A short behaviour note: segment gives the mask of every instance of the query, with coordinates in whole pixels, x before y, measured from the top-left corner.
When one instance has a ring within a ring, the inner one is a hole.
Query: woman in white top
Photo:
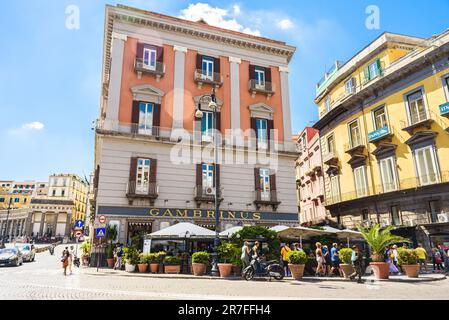
[[[322,250],[322,244],[319,242],[316,243],[316,247],[315,254],[317,263],[316,274],[314,275],[318,276],[322,276],[325,274],[324,263],[324,258]]]

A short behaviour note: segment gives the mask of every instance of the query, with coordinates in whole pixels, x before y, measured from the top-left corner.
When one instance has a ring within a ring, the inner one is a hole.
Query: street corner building
[[[188,221],[215,230],[215,214],[220,214],[220,230],[239,225],[263,225],[268,227],[279,224],[297,225],[298,219],[294,166],[297,155],[292,141],[288,73],[288,65],[296,49],[282,42],[211,26],[202,21],[194,22],[119,5],[106,7],[102,85],[102,98],[99,118],[96,125],[95,151],[94,206],[95,214],[106,216],[108,223],[118,225],[119,241],[127,242],[137,232],[153,232],[182,221]],[[218,151],[220,157],[216,171],[214,160],[204,152],[214,137],[215,128],[220,134]],[[209,94],[215,92],[217,109],[210,110],[210,97],[202,99],[202,95]],[[177,161],[177,150],[182,146],[188,155],[189,160]],[[214,202],[215,192],[219,197],[220,211],[215,213]],[[196,119],[199,106],[203,116]]]
[[[394,225],[397,233],[429,246],[433,246],[449,241],[449,225],[448,221],[449,203],[449,150],[448,120],[449,110],[449,30],[441,34],[428,39],[389,33],[384,33],[344,64],[338,62],[317,85],[315,102],[318,106],[320,118],[313,128],[320,130],[325,182],[326,208],[337,221],[350,229],[362,224],[378,223],[383,226]]]

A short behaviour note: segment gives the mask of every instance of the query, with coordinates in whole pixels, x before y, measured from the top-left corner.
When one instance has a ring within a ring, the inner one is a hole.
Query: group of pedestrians
[[[72,270],[73,261],[75,257],[74,247],[73,245],[69,247],[65,247],[64,251],[63,249],[61,260],[63,269],[64,270],[63,273],[66,277],[67,274],[67,269],[69,269],[71,275],[73,273]]]
[[[261,250],[259,241],[255,241],[254,245],[251,249],[249,242],[248,241],[244,241],[244,243],[241,249],[241,254],[242,270],[243,270],[250,265],[252,259],[256,259],[261,256],[260,255],[260,250]]]

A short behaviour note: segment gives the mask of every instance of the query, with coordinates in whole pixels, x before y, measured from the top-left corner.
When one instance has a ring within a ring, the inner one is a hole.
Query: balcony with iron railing
[[[165,64],[161,62],[156,62],[154,66],[147,65],[144,61],[145,60],[141,58],[137,58],[135,59],[134,68],[135,70],[138,74],[140,78],[142,74],[147,74],[156,76],[158,80],[159,79],[165,74]]]
[[[262,190],[256,190],[255,193],[255,197],[254,204],[256,205],[257,211],[258,209],[259,211],[262,206],[272,206],[274,212],[275,211],[276,211],[281,202],[277,200],[277,191],[275,190],[271,190],[268,192],[262,192]]]
[[[423,175],[421,176],[402,179],[402,178],[397,182],[385,183],[376,185],[374,187],[369,187],[362,191],[354,191],[343,193],[337,196],[326,199],[326,206],[328,206],[340,203],[366,198],[372,196],[380,195],[394,192],[430,187],[442,183],[449,183],[449,171],[445,171],[440,174]]]
[[[348,143],[344,145],[344,149],[345,153],[353,154],[354,153],[362,153],[365,148],[366,147],[364,143],[361,138],[356,138],[358,139],[353,139],[352,142]]]
[[[431,128],[431,125],[434,121],[434,115],[432,112],[425,110],[422,111],[418,113],[416,113],[410,114],[410,115],[407,121],[400,121],[402,130],[407,132],[411,135],[413,133],[414,129],[423,127],[429,129]]]
[[[200,69],[196,69],[194,75],[194,80],[198,85],[200,89],[204,84],[209,84],[214,86],[217,88],[221,87],[223,83],[223,76],[219,73],[215,73],[209,74],[206,70]]]
[[[338,153],[335,151],[327,151],[323,156],[323,163],[327,165],[331,165],[334,164],[334,165],[338,163]]]
[[[201,203],[214,203],[215,199],[215,194],[217,191],[217,197],[219,202],[223,201],[222,193],[223,195],[223,189],[221,188],[209,187],[205,187],[201,185],[198,185],[194,187],[194,199],[198,206],[199,207]]]
[[[159,193],[159,187],[157,183],[153,182],[149,182],[142,185],[138,185],[136,181],[129,181],[126,187],[126,197],[130,199],[142,198],[147,199],[154,200],[158,197]]]
[[[271,82],[266,81],[261,83],[260,81],[254,79],[250,79],[248,83],[248,89],[254,97],[256,93],[261,93],[267,95],[268,97],[272,96],[275,92],[275,84]]]

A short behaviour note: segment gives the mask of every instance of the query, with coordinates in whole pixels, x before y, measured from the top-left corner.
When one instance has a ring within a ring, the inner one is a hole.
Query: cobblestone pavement
[[[0,300],[7,299],[91,299],[111,300],[118,299],[258,299],[264,298],[269,299],[449,299],[449,280],[419,283],[369,282],[363,284],[327,281],[323,282],[300,282],[234,281],[199,279],[170,279],[134,277],[96,273],[96,269],[74,268],[72,275],[63,276],[59,260],[62,247],[58,247],[54,256],[50,256],[48,252],[38,254],[35,263],[25,263],[22,267],[0,268]]]

